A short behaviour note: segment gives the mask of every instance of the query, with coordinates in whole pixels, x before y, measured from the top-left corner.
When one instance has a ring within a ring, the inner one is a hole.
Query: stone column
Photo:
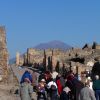
[[[19,66],[20,62],[20,55],[18,51],[16,54],[16,65]]]

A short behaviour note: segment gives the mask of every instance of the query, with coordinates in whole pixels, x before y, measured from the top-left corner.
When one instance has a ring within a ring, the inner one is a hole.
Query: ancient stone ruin
[[[64,51],[59,49],[46,49],[44,50],[42,49],[28,48],[26,53],[22,55],[21,55],[18,53],[17,52],[16,59],[16,65],[19,66],[27,66],[40,69],[43,71],[47,70],[51,71],[51,72],[56,70],[58,72],[62,73],[64,68],[64,71],[73,71],[75,73],[82,74],[80,73],[87,71],[85,72],[90,71],[90,73],[92,69],[94,64],[99,61],[100,63],[100,44],[98,44],[95,42],[94,41],[92,45],[86,44],[85,44],[83,48],[73,48],[69,50]],[[44,69],[41,69],[42,68]]]
[[[2,82],[2,80],[5,81],[7,77],[7,73],[8,59],[8,53],[7,48],[6,35],[5,27],[1,26],[0,27],[0,78]]]

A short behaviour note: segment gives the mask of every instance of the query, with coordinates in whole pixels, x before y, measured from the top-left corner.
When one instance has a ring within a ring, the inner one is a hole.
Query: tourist
[[[46,100],[46,90],[45,92],[46,83],[45,79],[41,79],[41,80],[38,85],[37,90],[38,88],[37,94],[38,92],[38,96],[37,100],[44,99],[42,100]]]
[[[96,100],[100,100],[100,82],[98,74],[97,76],[96,74],[95,79],[97,80],[93,81],[93,89],[95,92]]]
[[[31,84],[31,79],[30,81],[29,77],[27,77],[23,79],[23,83],[21,83],[20,88],[20,94],[21,100],[33,100],[32,94],[33,92],[33,88]]]
[[[69,95],[70,89],[67,87],[65,87],[62,92],[60,96],[60,100],[69,100]]]
[[[61,83],[63,88],[65,87],[65,82],[64,75],[61,75],[60,80]]]
[[[61,76],[59,75],[58,74],[56,78],[56,82],[58,89],[58,94],[60,95],[62,93],[63,87],[61,83],[61,79],[60,81]]]
[[[86,79],[84,88],[82,88],[79,94],[79,100],[96,100],[94,93],[94,91],[93,90],[89,88],[89,83],[90,85],[89,80],[88,82]]]
[[[50,98],[50,100],[57,100],[58,96],[57,88],[57,84],[54,82],[52,78],[51,78],[50,82],[47,84],[49,92]]]
[[[23,83],[25,78],[29,78],[29,80],[32,84],[32,75],[29,70],[26,70],[22,76],[20,83],[20,84]]]
[[[93,83],[91,77],[89,77],[88,76],[87,81],[89,81],[89,88],[93,90]]]
[[[70,88],[71,90],[71,95],[70,93],[71,97],[71,100],[77,100],[79,95],[80,91],[83,87],[84,86],[82,82],[77,79],[74,75],[74,73],[73,75],[72,73],[67,76],[66,86]]]

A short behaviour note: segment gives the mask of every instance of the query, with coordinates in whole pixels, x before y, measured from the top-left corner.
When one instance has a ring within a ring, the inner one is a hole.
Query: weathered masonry
[[[7,77],[7,73],[8,59],[8,52],[7,48],[6,35],[5,27],[4,26],[0,26],[0,78],[2,78],[4,82],[4,79],[5,81]]]

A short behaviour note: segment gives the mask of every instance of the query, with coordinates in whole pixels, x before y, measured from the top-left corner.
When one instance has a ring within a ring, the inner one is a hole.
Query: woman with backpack
[[[48,86],[50,96],[50,100],[57,100],[58,96],[57,84],[54,82],[52,78],[51,77],[51,81],[48,83],[47,87]]]

